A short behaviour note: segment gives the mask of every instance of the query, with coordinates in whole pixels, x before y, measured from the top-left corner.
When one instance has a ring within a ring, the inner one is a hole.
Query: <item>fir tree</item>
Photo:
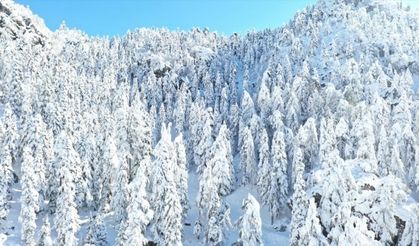
[[[182,225],[183,209],[181,204],[181,200],[176,189],[177,181],[174,176],[176,168],[176,158],[172,155],[175,153],[169,130],[163,124],[161,134],[161,138],[154,150],[154,155],[155,159],[153,165],[153,178],[151,182],[152,186],[153,199],[152,199],[154,211],[155,212],[153,229],[154,237],[159,244],[166,245],[180,245],[183,229]]]
[[[233,171],[231,151],[230,143],[228,137],[228,131],[227,126],[223,123],[217,137],[212,146],[210,150],[209,157],[206,168],[210,168],[213,176],[215,179],[216,186],[218,187],[218,192],[221,196],[225,196],[231,192],[234,181],[234,176]]]
[[[107,236],[106,229],[103,223],[103,220],[102,215],[99,214],[94,217],[90,216],[90,224],[88,228],[88,231],[83,243],[84,246],[104,246],[108,245],[107,242]]]
[[[57,245],[76,245],[78,240],[76,234],[79,228],[79,217],[75,202],[76,191],[75,182],[75,175],[74,168],[79,164],[77,159],[69,137],[65,131],[62,131],[57,138],[54,145],[54,162],[58,169],[57,172],[57,190],[55,222],[55,226],[57,233]]]
[[[253,184],[255,183],[256,175],[256,164],[254,144],[252,134],[249,127],[245,127],[243,131],[242,138],[242,144],[240,152],[240,164],[242,171],[243,175],[242,182],[244,184]]]
[[[38,242],[37,246],[53,246],[53,242],[51,236],[51,230],[49,220],[49,216],[45,216],[43,225],[41,229],[41,233],[40,238]]]
[[[4,130],[3,125],[0,121],[0,143],[2,146],[0,149],[0,219],[6,218],[9,209],[8,206],[8,196],[10,191],[10,187],[12,183],[12,159],[10,153],[8,144],[4,144]]]
[[[26,245],[35,245],[36,216],[36,212],[38,209],[38,203],[39,195],[37,191],[36,182],[34,174],[32,171],[34,162],[33,160],[32,153],[29,147],[24,147],[22,155],[22,189],[21,202],[22,210],[21,208],[19,219],[22,224],[22,242]]]
[[[294,186],[293,190],[294,190],[292,197],[292,206],[291,229],[291,245],[298,245],[303,236],[302,229],[305,223],[307,203],[308,203],[305,188],[306,185],[303,177],[304,169],[303,165],[305,165],[300,161],[294,161],[294,169],[293,174],[295,178]],[[300,152],[301,152],[299,148],[297,148],[294,158],[295,160],[299,160]]]
[[[176,181],[177,185],[176,185],[178,193],[183,209],[183,217],[184,219],[189,208],[188,195],[188,180],[187,163],[185,147],[183,143],[183,134],[179,134],[175,139],[173,144],[176,152],[176,164],[174,176],[177,180]]]
[[[259,212],[260,209],[259,204],[255,198],[250,194],[248,194],[248,197],[244,200],[242,205],[243,215],[240,217],[238,222],[240,239],[239,240],[242,244],[246,246],[255,245],[263,245],[262,236],[262,223]]]
[[[322,233],[322,228],[321,228],[316,207],[316,204],[313,197],[309,201],[309,205],[306,216],[304,225],[300,230],[300,235],[299,244],[304,245],[328,245],[328,244]]]
[[[130,196],[129,203],[127,209],[127,219],[124,226],[120,228],[120,232],[122,232],[123,236],[119,238],[118,245],[145,245],[148,241],[144,234],[148,224],[152,220],[153,216],[153,212],[149,203],[147,199],[146,187],[147,179],[144,175],[144,171],[138,168],[135,179],[129,184]]]

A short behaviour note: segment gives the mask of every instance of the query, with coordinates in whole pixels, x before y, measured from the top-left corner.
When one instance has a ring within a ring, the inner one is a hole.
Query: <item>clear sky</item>
[[[62,21],[66,21],[66,26],[78,28],[91,35],[121,35],[138,27],[166,27],[173,30],[189,30],[194,27],[207,27],[212,31],[229,35],[234,32],[243,33],[252,29],[260,30],[266,28],[278,27],[289,21],[297,11],[312,3],[316,0],[14,0],[17,2],[30,7],[33,12],[42,17],[49,28],[54,30],[58,28]],[[419,0],[407,0],[414,3],[419,6]]]

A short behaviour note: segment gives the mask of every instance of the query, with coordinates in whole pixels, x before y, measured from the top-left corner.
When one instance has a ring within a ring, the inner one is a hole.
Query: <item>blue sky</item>
[[[313,4],[316,0],[228,0],[149,0],[15,0],[24,5],[29,5],[33,12],[42,17],[49,28],[53,30],[57,29],[63,20],[67,26],[80,29],[91,35],[123,35],[128,30],[132,30],[138,27],[166,27],[173,30],[189,30],[194,27],[208,27],[210,30],[229,35],[234,32],[243,33],[254,29],[259,30],[272,27],[277,27],[289,21],[296,12],[309,4]],[[419,6],[419,0],[407,0],[417,4]]]
[[[76,27],[92,35],[124,35],[128,29],[132,30],[138,27],[166,27],[173,30],[189,30],[194,27],[207,27],[212,31],[227,34],[235,32],[243,33],[254,28],[258,30],[270,27],[277,27],[291,19],[295,12],[316,0],[261,0],[257,1],[245,0],[183,0],[179,1],[169,0],[15,0],[24,5],[29,5],[32,11],[43,18],[48,27],[53,30],[57,29],[64,19],[68,27]]]

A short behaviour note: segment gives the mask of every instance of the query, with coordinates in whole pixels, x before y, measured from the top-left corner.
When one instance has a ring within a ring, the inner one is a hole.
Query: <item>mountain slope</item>
[[[7,243],[14,245],[23,234],[26,240],[38,240],[41,222],[48,214],[58,224],[72,229],[52,228],[53,239],[59,245],[65,237],[87,242],[107,238],[109,244],[150,241],[178,245],[180,236],[185,245],[249,242],[261,236],[265,245],[289,244],[296,245],[341,245],[349,242],[353,245],[414,245],[418,243],[419,119],[417,96],[413,90],[419,73],[419,14],[399,1],[379,0],[319,0],[315,5],[305,8],[283,27],[227,37],[209,31],[196,29],[186,32],[141,28],[120,37],[104,38],[92,37],[63,25],[55,32],[49,31],[40,19],[25,8],[10,1],[0,2],[0,49],[5,51],[0,58],[0,102],[5,108],[0,130],[0,142],[7,151],[0,153],[1,160],[9,160],[12,168],[0,173],[5,177],[18,176],[17,184],[3,183],[5,198],[10,187],[15,203],[0,228],[15,222],[17,212],[26,211],[24,222],[36,219],[38,223],[19,223],[15,230],[8,229]],[[252,193],[261,205],[262,225],[242,222],[247,218],[258,215],[253,206],[248,207],[247,193]],[[36,164],[34,182],[27,172],[19,172],[32,162],[25,161],[24,146],[29,146]],[[40,197],[20,201],[20,188],[33,187]],[[230,226],[230,218],[241,220],[240,228]],[[26,204],[39,205],[39,211],[32,211]],[[71,214],[65,222],[57,214]],[[36,233],[30,237],[31,227],[35,225]],[[65,197],[62,190],[72,190]]]

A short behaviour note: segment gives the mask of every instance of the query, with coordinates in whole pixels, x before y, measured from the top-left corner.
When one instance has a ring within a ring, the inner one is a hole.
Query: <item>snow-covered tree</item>
[[[213,191],[209,194],[210,196],[207,209],[207,216],[206,214],[207,224],[205,234],[205,243],[208,245],[220,245],[225,241],[226,235],[231,226],[230,215],[230,209],[228,205],[224,202],[222,197],[220,197],[218,193]],[[216,188],[215,186],[211,186],[212,189]]]
[[[285,121],[286,125],[295,132],[298,128],[300,124],[300,105],[297,97],[293,91],[291,91],[290,94],[288,103],[286,104],[286,108]]]
[[[239,219],[237,223],[239,228],[239,242],[245,246],[258,245],[263,245],[262,236],[262,222],[260,216],[260,208],[259,204],[255,198],[249,193],[247,197],[243,202],[242,206],[243,214]]]
[[[4,129],[4,133],[2,138],[2,142],[3,146],[8,146],[12,160],[13,164],[16,160],[17,154],[18,141],[17,122],[16,116],[13,112],[10,104],[6,104],[4,108],[3,125]]]
[[[349,157],[350,151],[351,145],[349,142],[350,137],[349,136],[349,128],[347,120],[343,117],[341,117],[335,127],[335,131],[337,140],[337,150],[339,151],[339,155],[344,159],[350,158]]]
[[[352,202],[345,202],[341,203],[339,208],[335,214],[332,219],[338,221],[337,225],[331,231],[328,236],[333,246],[342,245],[346,245],[349,241],[351,245],[355,245],[359,246],[367,244],[377,246],[382,244],[374,240],[374,232],[368,228],[367,218],[355,216],[351,214],[351,208]]]
[[[53,246],[53,241],[51,237],[51,231],[49,219],[49,216],[45,216],[43,224],[41,230],[41,232],[39,240],[37,244],[37,246]]]
[[[262,166],[261,172],[265,173],[266,180],[264,183],[264,187],[261,193],[262,199],[264,204],[268,206],[270,211],[271,217],[271,224],[279,216],[285,205],[287,198],[288,190],[287,167],[288,166],[286,153],[285,146],[285,142],[282,124],[278,124],[273,136],[271,150],[271,158],[270,156],[271,163],[268,168]]]
[[[177,180],[176,181],[176,189],[177,189],[181,204],[183,208],[183,217],[186,217],[186,214],[189,208],[188,195],[188,178],[187,161],[185,147],[183,141],[183,135],[181,134],[175,138],[174,142],[173,142],[176,154],[176,166],[174,172],[174,176]]]
[[[57,137],[54,146],[54,164],[57,168],[57,179],[56,202],[55,225],[57,233],[57,239],[56,243],[59,245],[76,245],[78,241],[76,234],[79,228],[79,218],[75,200],[76,193],[75,178],[76,174],[75,169],[79,163],[78,156],[73,148],[69,137],[65,131],[62,131]]]
[[[300,230],[299,239],[298,244],[305,245],[328,245],[326,238],[322,235],[322,230],[318,216],[316,205],[316,204],[313,197],[309,201],[309,205],[307,210],[307,214],[305,220],[305,222],[303,226]]]
[[[105,225],[103,223],[103,216],[102,214],[98,214],[93,218],[91,218],[91,222],[89,226],[88,231],[83,243],[84,246],[104,246],[108,245],[107,240],[107,234]]]
[[[320,219],[322,223],[326,230],[330,230],[337,223],[330,219],[337,213],[342,203],[344,203],[346,198],[345,194],[353,190],[356,190],[355,186],[355,182],[352,177],[350,169],[346,166],[335,149],[330,156],[330,161],[335,164],[329,168],[323,169],[318,175],[325,177],[323,182],[319,182],[319,191],[321,198],[319,204],[319,213]]]
[[[141,166],[141,168],[137,170],[136,176],[129,186],[129,194],[130,192],[129,203],[127,209],[127,220],[123,222],[125,224],[120,227],[120,234],[122,234],[118,236],[118,245],[145,245],[148,241],[144,235],[148,224],[152,220],[153,216],[153,212],[149,203],[147,199],[146,186],[147,180]]]
[[[267,86],[265,80],[262,80],[259,91],[257,99],[257,102],[260,114],[262,119],[266,119],[267,118],[267,114],[270,110],[270,101],[271,101],[269,88]]]
[[[259,141],[259,147],[258,151],[259,161],[258,180],[257,182],[258,188],[261,194],[262,194],[266,193],[269,188],[270,184],[270,177],[272,169],[271,165],[270,156],[269,141],[267,132],[265,128],[263,128],[261,134],[260,132]]]
[[[387,172],[389,171],[387,167],[391,160],[389,141],[385,127],[383,125],[380,127],[379,136],[379,140],[377,150],[377,161],[379,173],[382,176],[390,174]]]
[[[300,142],[303,146],[305,156],[305,160],[308,164],[306,165],[310,168],[308,169],[312,169],[317,166],[316,165],[318,161],[319,143],[317,133],[316,123],[314,118],[309,118],[305,123],[302,128],[300,128],[298,137]]]
[[[377,172],[377,168],[376,163],[377,162],[375,154],[375,141],[373,127],[373,122],[372,122],[370,110],[368,110],[364,104],[358,105],[359,114],[360,114],[359,118],[355,120],[353,129],[354,131],[353,135],[357,138],[356,153],[356,157],[360,159],[365,159],[369,165],[367,166],[363,166],[364,170],[368,172]]]
[[[419,225],[418,216],[411,216],[406,222],[406,224],[401,239],[398,243],[403,246],[414,245],[419,245]],[[419,210],[418,206],[417,206],[413,208],[413,215],[417,215],[419,214]]]
[[[20,144],[23,146],[29,146],[33,154],[34,160],[33,171],[35,174],[35,184],[40,194],[44,194],[44,188],[46,185],[46,174],[47,162],[51,160],[53,152],[52,148],[53,142],[52,132],[48,131],[46,125],[43,121],[41,115],[37,114],[29,118],[27,123],[24,125],[25,129],[23,135],[22,133]]]
[[[177,181],[175,178],[176,162],[175,151],[169,130],[171,128],[170,123],[168,128],[163,124],[161,132],[161,138],[154,150],[154,162],[153,164],[151,185],[153,198],[152,199],[152,205],[154,212],[154,218],[153,233],[156,240],[159,244],[166,245],[180,245],[183,229],[182,224],[183,214],[183,210],[180,198],[177,189]]]
[[[12,158],[10,154],[9,145],[5,144],[4,145],[4,141],[0,141],[0,143],[2,146],[0,149],[0,202],[0,219],[6,218],[8,211],[8,197],[10,189],[12,182],[12,171],[13,173],[12,164]],[[3,140],[4,134],[4,130],[3,125],[0,121],[0,139]]]
[[[293,164],[294,166],[293,175],[295,179],[292,198],[291,197],[292,205],[291,230],[291,245],[298,245],[303,236],[301,231],[304,226],[307,212],[307,207],[308,203],[305,189],[306,185],[303,177],[304,171],[304,164],[300,161],[297,160],[301,159],[301,150],[297,147],[294,158],[296,160]]]
[[[231,150],[230,143],[228,137],[228,131],[227,127],[224,123],[221,127],[217,137],[212,146],[209,153],[209,159],[207,163],[206,162],[207,167],[205,168],[210,168],[213,176],[215,180],[214,181],[217,187],[218,192],[221,196],[225,196],[231,192],[234,181],[234,177]]]
[[[22,242],[26,245],[35,245],[36,216],[36,212],[39,206],[38,204],[39,196],[36,185],[36,180],[35,176],[33,172],[33,168],[34,163],[31,149],[28,147],[24,147],[22,155],[22,189],[21,202],[22,210],[21,208],[19,219],[22,225],[22,232],[21,236]]]
[[[197,138],[197,145],[195,146],[194,153],[194,161],[196,166],[197,164],[197,169],[198,173],[201,173],[206,163],[208,156],[209,149],[211,148],[213,142],[212,133],[213,119],[212,110],[210,107],[205,114],[202,119],[204,121],[200,123],[202,124],[201,132],[196,133],[201,135],[196,135],[195,138]]]
[[[240,164],[242,171],[243,178],[242,179],[242,183],[245,184],[254,184],[256,179],[256,160],[254,144],[253,137],[251,131],[249,127],[245,127],[242,134],[242,145],[240,151]]]
[[[130,146],[130,157],[132,158],[129,163],[130,169],[130,180],[135,176],[135,173],[141,163],[145,164],[144,160],[150,158],[152,150],[151,142],[152,138],[151,133],[151,125],[150,118],[147,111],[145,109],[143,103],[140,99],[135,99],[129,108],[128,123],[129,127],[127,132],[128,136],[128,143]],[[148,173],[150,167],[145,167],[145,171]]]
[[[182,222],[182,212],[183,212],[179,197],[177,193],[174,185],[170,184],[167,188],[164,189],[161,199],[161,201],[157,207],[156,214],[158,213],[157,218],[155,218],[156,222],[154,233],[158,243],[162,245],[182,245],[182,233],[183,229]]]
[[[319,157],[320,165],[324,167],[328,167],[329,166],[334,164],[329,161],[330,160],[329,156],[335,148],[336,146],[336,140],[333,122],[333,119],[330,119],[322,118],[320,122],[320,127],[319,148]]]
[[[129,178],[129,163],[131,159],[130,146],[128,141],[128,102],[123,103],[121,108],[117,109],[114,114],[116,126],[115,127],[115,139],[116,151],[113,145],[112,139],[109,140],[108,145],[108,161],[111,162],[114,169],[114,175],[112,185],[111,191],[112,193],[112,197],[111,206],[115,213],[117,224],[126,219],[126,210],[128,196],[127,193],[127,189]]]

